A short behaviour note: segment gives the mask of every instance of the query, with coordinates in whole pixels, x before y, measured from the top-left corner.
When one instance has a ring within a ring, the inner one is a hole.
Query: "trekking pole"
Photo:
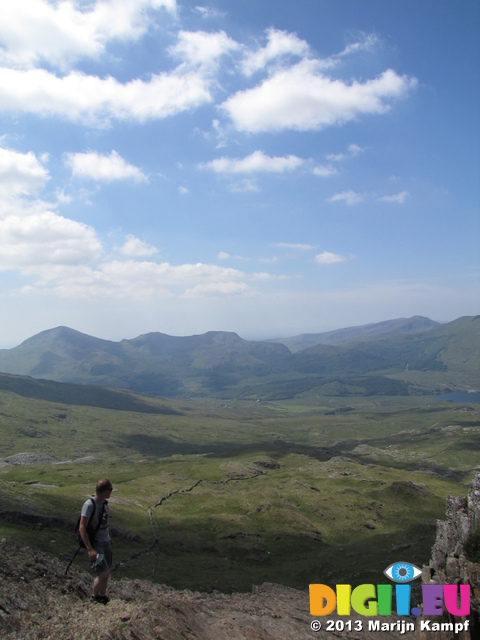
[[[64,575],[67,575],[67,573],[74,560],[81,548],[79,545],[75,552],[68,565],[66,568]]]

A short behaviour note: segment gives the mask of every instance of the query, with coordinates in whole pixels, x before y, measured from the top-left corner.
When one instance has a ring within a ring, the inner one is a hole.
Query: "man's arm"
[[[89,519],[89,517],[85,516],[81,516],[79,527],[79,532],[82,539],[86,547],[89,557],[92,561],[96,561],[97,553],[93,548],[90,542],[87,531],[87,527]]]

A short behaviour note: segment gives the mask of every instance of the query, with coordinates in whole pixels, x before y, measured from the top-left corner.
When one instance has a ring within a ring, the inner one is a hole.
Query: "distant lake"
[[[452,392],[436,396],[436,400],[443,400],[450,401],[456,403],[480,403],[480,392],[474,392],[470,393],[466,392],[462,392]]]

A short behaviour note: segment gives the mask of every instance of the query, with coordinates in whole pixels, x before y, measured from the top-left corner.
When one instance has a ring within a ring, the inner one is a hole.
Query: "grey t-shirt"
[[[94,547],[96,545],[100,546],[111,543],[111,541],[108,526],[108,501],[106,501],[102,504],[98,502],[94,496],[92,497],[95,502],[95,511],[91,523],[91,527],[95,530],[98,525],[100,516],[103,517],[95,537]],[[90,518],[93,511],[92,499],[88,499],[84,504],[82,508],[81,515]],[[102,515],[102,506],[104,507]]]

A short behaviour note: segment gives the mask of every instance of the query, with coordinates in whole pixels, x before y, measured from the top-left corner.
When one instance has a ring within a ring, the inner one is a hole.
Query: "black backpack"
[[[93,505],[93,510],[88,522],[87,527],[87,531],[88,537],[92,546],[93,546],[94,541],[97,530],[93,530],[91,523],[95,513],[96,505],[94,499],[89,498]],[[77,520],[76,524],[75,533],[78,544],[80,548],[86,548],[86,547],[80,534],[79,527],[82,515],[80,515]],[[101,522],[101,517],[98,525],[99,526]]]
[[[95,514],[95,500],[92,498],[90,498],[93,508],[92,514],[88,520],[87,528],[87,532],[88,538],[92,547],[95,541],[95,537],[102,523],[103,510],[105,509],[105,504],[102,504],[102,511],[99,518],[98,523],[94,530],[92,526],[92,521]],[[78,546],[82,549],[86,549],[85,545],[80,534],[80,520],[82,516],[78,516],[77,525],[75,528],[75,534],[77,538]]]
[[[95,538],[101,524],[103,515],[104,508],[104,504],[102,505],[102,509],[97,527],[94,530],[91,524],[96,508],[95,502],[93,498],[90,499],[93,505],[93,511],[89,518],[87,526],[87,531],[88,537],[92,546],[93,546]],[[67,567],[65,571],[65,575],[66,575],[73,561],[81,548],[86,548],[82,538],[79,531],[79,527],[82,515],[80,515],[77,520],[75,529],[75,533],[78,545],[77,549],[74,554]]]

